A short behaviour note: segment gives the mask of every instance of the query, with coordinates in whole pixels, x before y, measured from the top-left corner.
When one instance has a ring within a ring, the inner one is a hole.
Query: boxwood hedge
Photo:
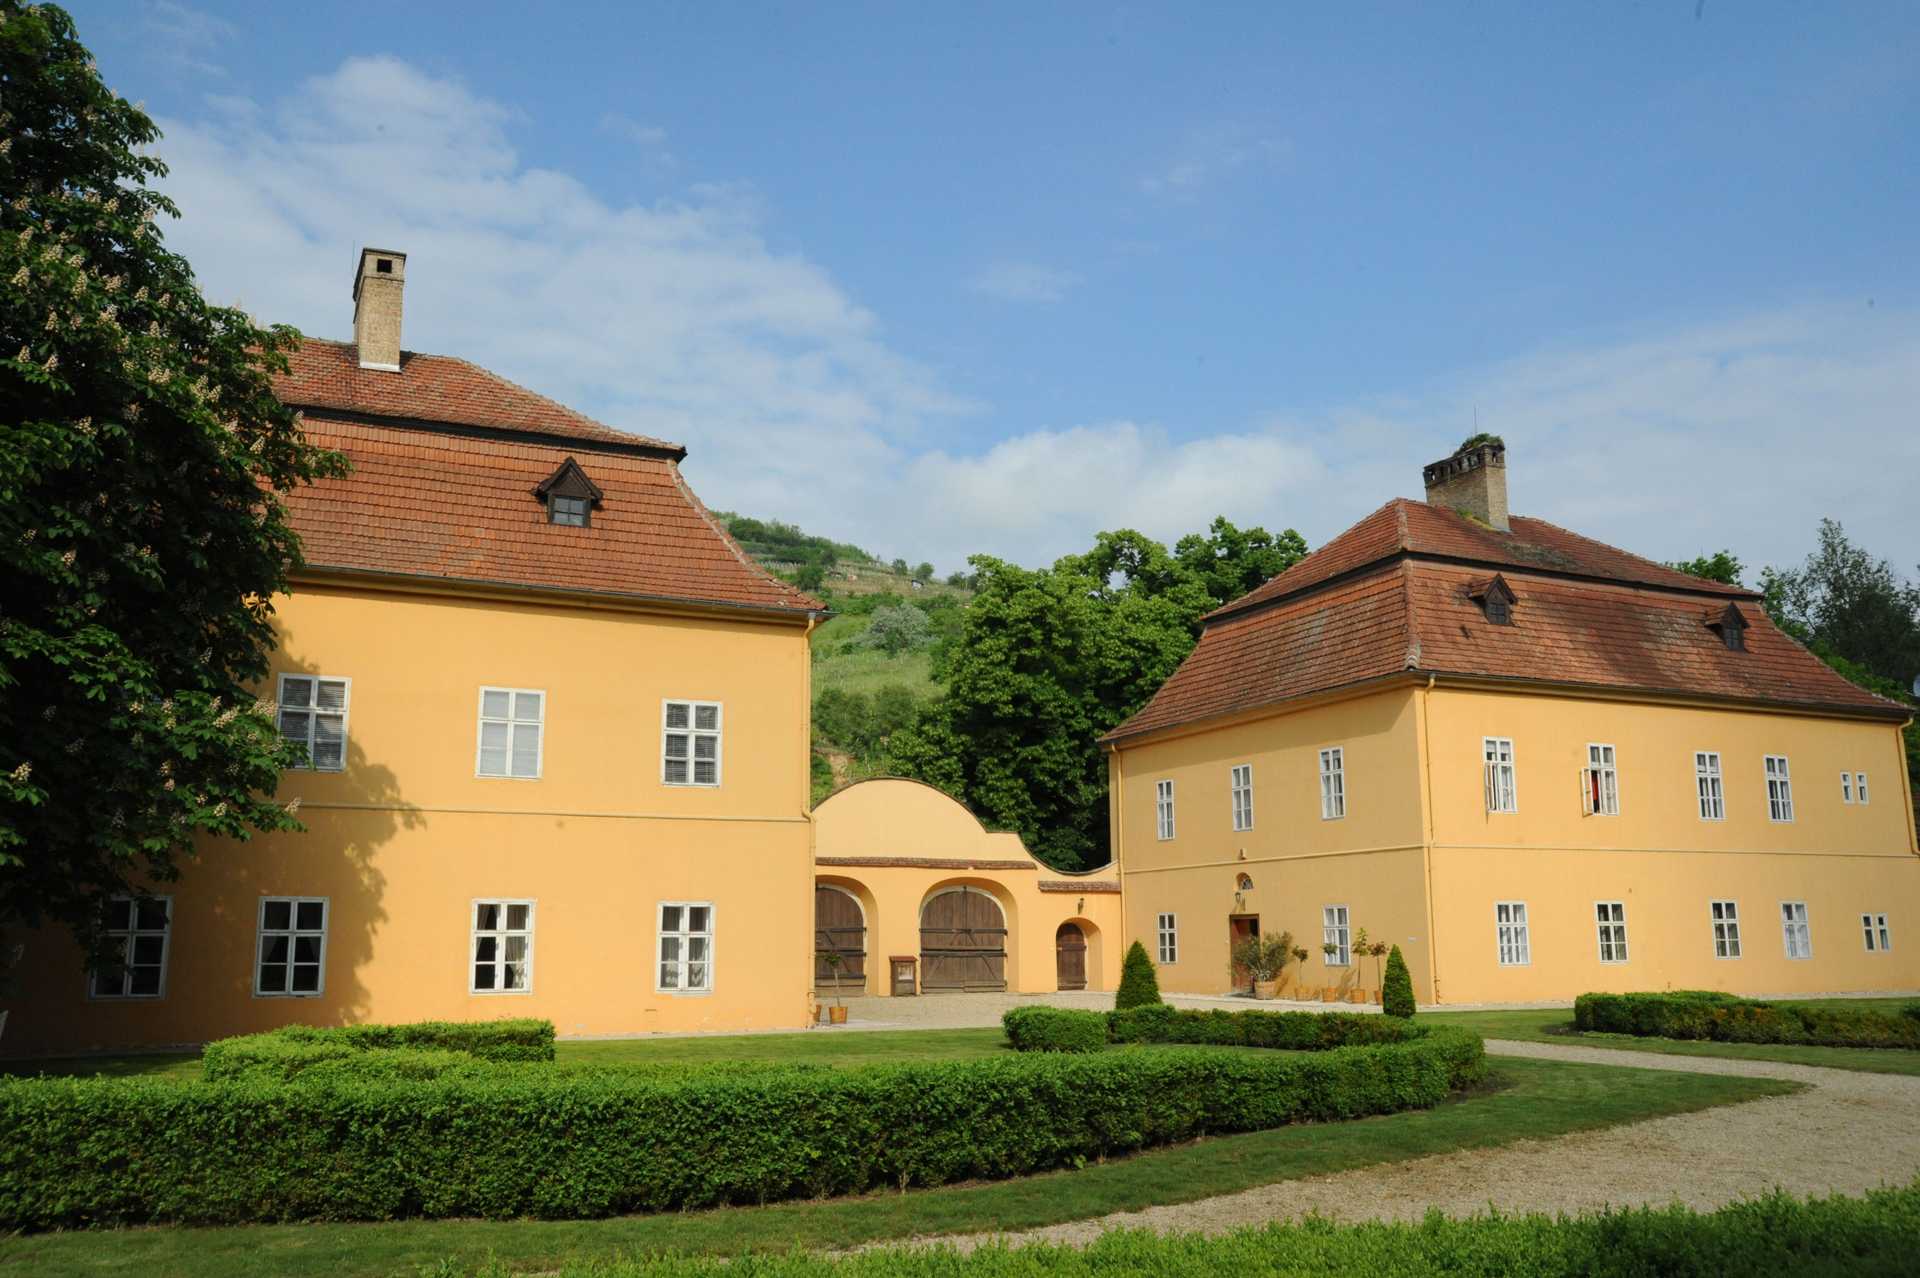
[[[1742,999],[1713,991],[1677,991],[1664,993],[1584,994],[1575,1000],[1574,1018],[1576,1030],[1684,1039],[1707,1039],[1729,1042],[1812,1045],[1920,1050],[1920,1004],[1909,1005],[1898,1015],[1834,1004],[1812,1007]]]
[[[197,1084],[122,1078],[0,1080],[0,1226],[30,1229],[156,1221],[195,1223],[473,1216],[571,1218],[816,1196],[1021,1175],[1196,1137],[1431,1106],[1484,1072],[1483,1042],[1474,1034],[1445,1028],[1411,1041],[1309,1053],[1249,1053],[1177,1048],[1078,1055],[1043,1055],[858,1069],[693,1070],[677,1074],[521,1066],[437,1078],[361,1077],[315,1069],[291,1083],[258,1072]]]
[[[1362,1014],[1178,1009],[1161,1003],[1108,1013],[1033,1006],[1010,1009],[1001,1020],[1011,1046],[1020,1051],[1090,1052],[1112,1044],[1140,1043],[1252,1047],[1307,1051],[1329,1050],[1337,1047],[1410,1041],[1426,1035],[1427,1029],[1404,1019]]]
[[[331,1027],[289,1026],[268,1032],[213,1041],[204,1048],[201,1067],[208,1079],[228,1079],[249,1075],[289,1078],[322,1064],[364,1073],[408,1077],[430,1077],[461,1070],[476,1062],[552,1062],[555,1057],[555,1029],[550,1021],[526,1018],[483,1022],[421,1022],[408,1024]]]

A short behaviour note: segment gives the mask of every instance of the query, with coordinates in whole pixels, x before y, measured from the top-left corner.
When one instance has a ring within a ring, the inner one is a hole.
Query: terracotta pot
[[[1363,1004],[1366,1000],[1365,992],[1362,988],[1355,987],[1347,992],[1347,1001],[1352,1004]]]
[[[1271,980],[1265,981],[1255,980],[1254,985],[1254,995],[1256,999],[1270,1000],[1278,997],[1279,982]]]
[[[1379,989],[1368,990],[1368,1003],[1376,1005],[1380,1004],[1382,995]]]
[[[838,1025],[844,1025],[848,1018],[848,1009],[843,1006],[835,1006],[828,1009],[831,1024]]]
[[[1332,1003],[1338,1000],[1338,991],[1336,987],[1329,986],[1323,988],[1321,992],[1322,1001],[1326,1003]]]

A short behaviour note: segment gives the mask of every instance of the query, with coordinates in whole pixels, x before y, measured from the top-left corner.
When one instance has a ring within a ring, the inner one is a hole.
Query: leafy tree
[[[792,580],[800,589],[810,592],[817,592],[824,586],[826,569],[821,563],[803,563],[792,575]]]
[[[1208,535],[1190,534],[1176,542],[1174,553],[1179,564],[1201,581],[1217,604],[1225,604],[1246,594],[1300,560],[1308,553],[1305,541],[1297,531],[1288,528],[1276,535],[1258,527],[1241,531],[1224,517],[1215,517]]]
[[[1159,1005],[1164,1002],[1159,989],[1155,967],[1141,942],[1135,940],[1124,956],[1121,981],[1115,997],[1115,1010],[1123,1010],[1142,1006]]]
[[[932,582],[935,572],[933,565],[929,562],[922,562],[913,569],[913,580],[922,584]]]
[[[933,628],[927,613],[909,604],[881,608],[875,611],[867,629],[858,639],[860,646],[879,650],[890,655],[898,655],[926,647],[933,642]]]
[[[1741,561],[1729,551],[1724,549],[1711,555],[1703,555],[1689,561],[1669,563],[1669,567],[1698,578],[1731,586],[1740,586],[1744,567]]]
[[[979,591],[963,614],[958,640],[937,652],[936,671],[948,688],[911,730],[896,734],[890,748],[894,769],[945,789],[986,817],[1021,834],[1036,857],[1063,869],[1082,868],[1108,860],[1107,767],[1097,740],[1146,702],[1191,650],[1202,614],[1242,592],[1247,578],[1270,565],[1291,563],[1304,548],[1296,533],[1273,538],[1257,528],[1242,534],[1222,519],[1208,538],[1190,538],[1184,557],[1132,529],[1101,533],[1085,554],[1063,557],[1051,569],[1031,570],[983,556],[973,558]]]
[[[905,560],[901,558],[895,558],[890,565],[891,571],[896,575],[904,577],[909,575],[909,569]]]
[[[1415,1013],[1416,1003],[1409,971],[1399,946],[1394,944],[1387,958],[1382,987],[1382,1011],[1387,1015],[1399,1017],[1412,1017]]]
[[[200,835],[245,839],[255,832],[298,828],[292,813],[269,797],[298,750],[279,741],[270,708],[254,701],[274,644],[271,603],[300,554],[280,496],[302,482],[344,471],[344,459],[305,444],[293,414],[272,395],[268,376],[299,337],[289,327],[257,328],[244,313],[206,303],[185,260],[164,249],[154,219],[178,211],[147,184],[167,171],[150,150],[159,133],[146,115],[108,90],[61,9],[0,1],[0,295],[0,736],[0,925],[65,924],[97,958],[102,900],[172,878]]]
[[[966,587],[970,582],[970,575],[963,571],[955,571],[946,577],[946,584],[951,587]]]
[[[1762,585],[1768,611],[1779,624],[1884,678],[1906,687],[1920,671],[1920,585],[1902,580],[1890,563],[1852,544],[1838,521],[1822,519],[1816,547],[1799,570],[1762,570]]]

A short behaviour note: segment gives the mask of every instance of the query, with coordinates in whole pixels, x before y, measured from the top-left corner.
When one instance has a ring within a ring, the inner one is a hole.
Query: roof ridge
[[[1683,579],[1689,583],[1697,582],[1699,592],[1723,598],[1736,591],[1745,596],[1760,598],[1762,593],[1741,585],[1732,586],[1705,578],[1700,578],[1664,563],[1650,559],[1637,553],[1565,527],[1543,518],[1529,515],[1519,515],[1510,517],[1553,529],[1557,532],[1598,546],[1636,562]],[[1673,588],[1681,588],[1677,583]]]

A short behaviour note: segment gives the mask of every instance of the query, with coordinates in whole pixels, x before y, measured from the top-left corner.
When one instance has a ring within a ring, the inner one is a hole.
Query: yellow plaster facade
[[[1718,989],[1757,994],[1916,989],[1920,974],[1920,859],[1898,725],[1846,717],[1422,679],[1343,698],[1320,698],[1121,741],[1111,755],[1113,841],[1125,886],[1126,936],[1159,954],[1163,915],[1173,915],[1173,960],[1159,965],[1163,990],[1217,994],[1230,988],[1228,949],[1233,916],[1257,917],[1263,934],[1289,930],[1310,955],[1300,976],[1309,987],[1376,986],[1373,962],[1330,965],[1322,953],[1328,907],[1345,907],[1347,926],[1401,946],[1422,1003],[1561,1001],[1590,990]],[[1516,812],[1488,812],[1482,755],[1487,736],[1514,742]],[[1619,813],[1587,814],[1584,770],[1590,744],[1614,746]],[[1719,755],[1724,817],[1702,820],[1695,753]],[[1320,751],[1341,748],[1344,816],[1322,816]],[[1772,820],[1763,759],[1789,759],[1793,820]],[[1618,903],[1626,930],[1625,961],[1603,961],[1597,907]],[[1525,962],[1501,953],[1496,907],[1525,906]],[[1234,830],[1231,768],[1251,767],[1253,828]],[[1805,904],[1811,954],[1788,957],[1782,903]],[[1732,902],[1739,957],[1720,955],[1711,904]],[[1174,837],[1159,838],[1159,783],[1173,782]],[[1863,917],[1885,915],[1892,948],[1868,947]],[[1870,783],[1865,804],[1850,789],[1862,772]]]
[[[306,582],[280,604],[275,672],[350,679],[344,769],[288,773],[278,794],[298,801],[306,832],[207,847],[177,883],[154,886],[174,907],[160,998],[91,998],[71,942],[51,931],[32,938],[23,993],[9,1002],[8,1055],[192,1042],[282,1025],[546,1016],[567,1036],[803,1025],[811,983],[812,943],[806,909],[812,878],[808,813],[809,666],[807,618],[595,604],[575,598]],[[324,990],[315,996],[259,996],[254,987],[261,897],[326,899]],[[481,688],[534,689],[544,694],[537,779],[476,776]],[[530,974],[523,992],[473,993],[475,901],[532,903]],[[663,705],[669,698],[721,705],[720,785],[663,783]],[[683,994],[660,988],[657,945],[663,901],[710,905],[710,988]]]
[[[917,983],[930,987],[939,977],[922,952],[924,911],[937,896],[959,886],[983,892],[998,906],[1006,931],[1002,968],[1007,991],[1038,994],[1063,989],[1059,942],[1062,925],[1071,924],[1085,940],[1085,989],[1112,990],[1117,986],[1123,947],[1118,942],[1123,922],[1118,883],[1110,866],[1075,876],[1056,871],[1031,858],[1017,834],[988,831],[963,805],[930,786],[901,778],[858,782],[831,795],[814,810],[815,882],[856,899],[864,929],[864,995],[889,996],[894,992],[888,960],[898,956],[918,959]]]

